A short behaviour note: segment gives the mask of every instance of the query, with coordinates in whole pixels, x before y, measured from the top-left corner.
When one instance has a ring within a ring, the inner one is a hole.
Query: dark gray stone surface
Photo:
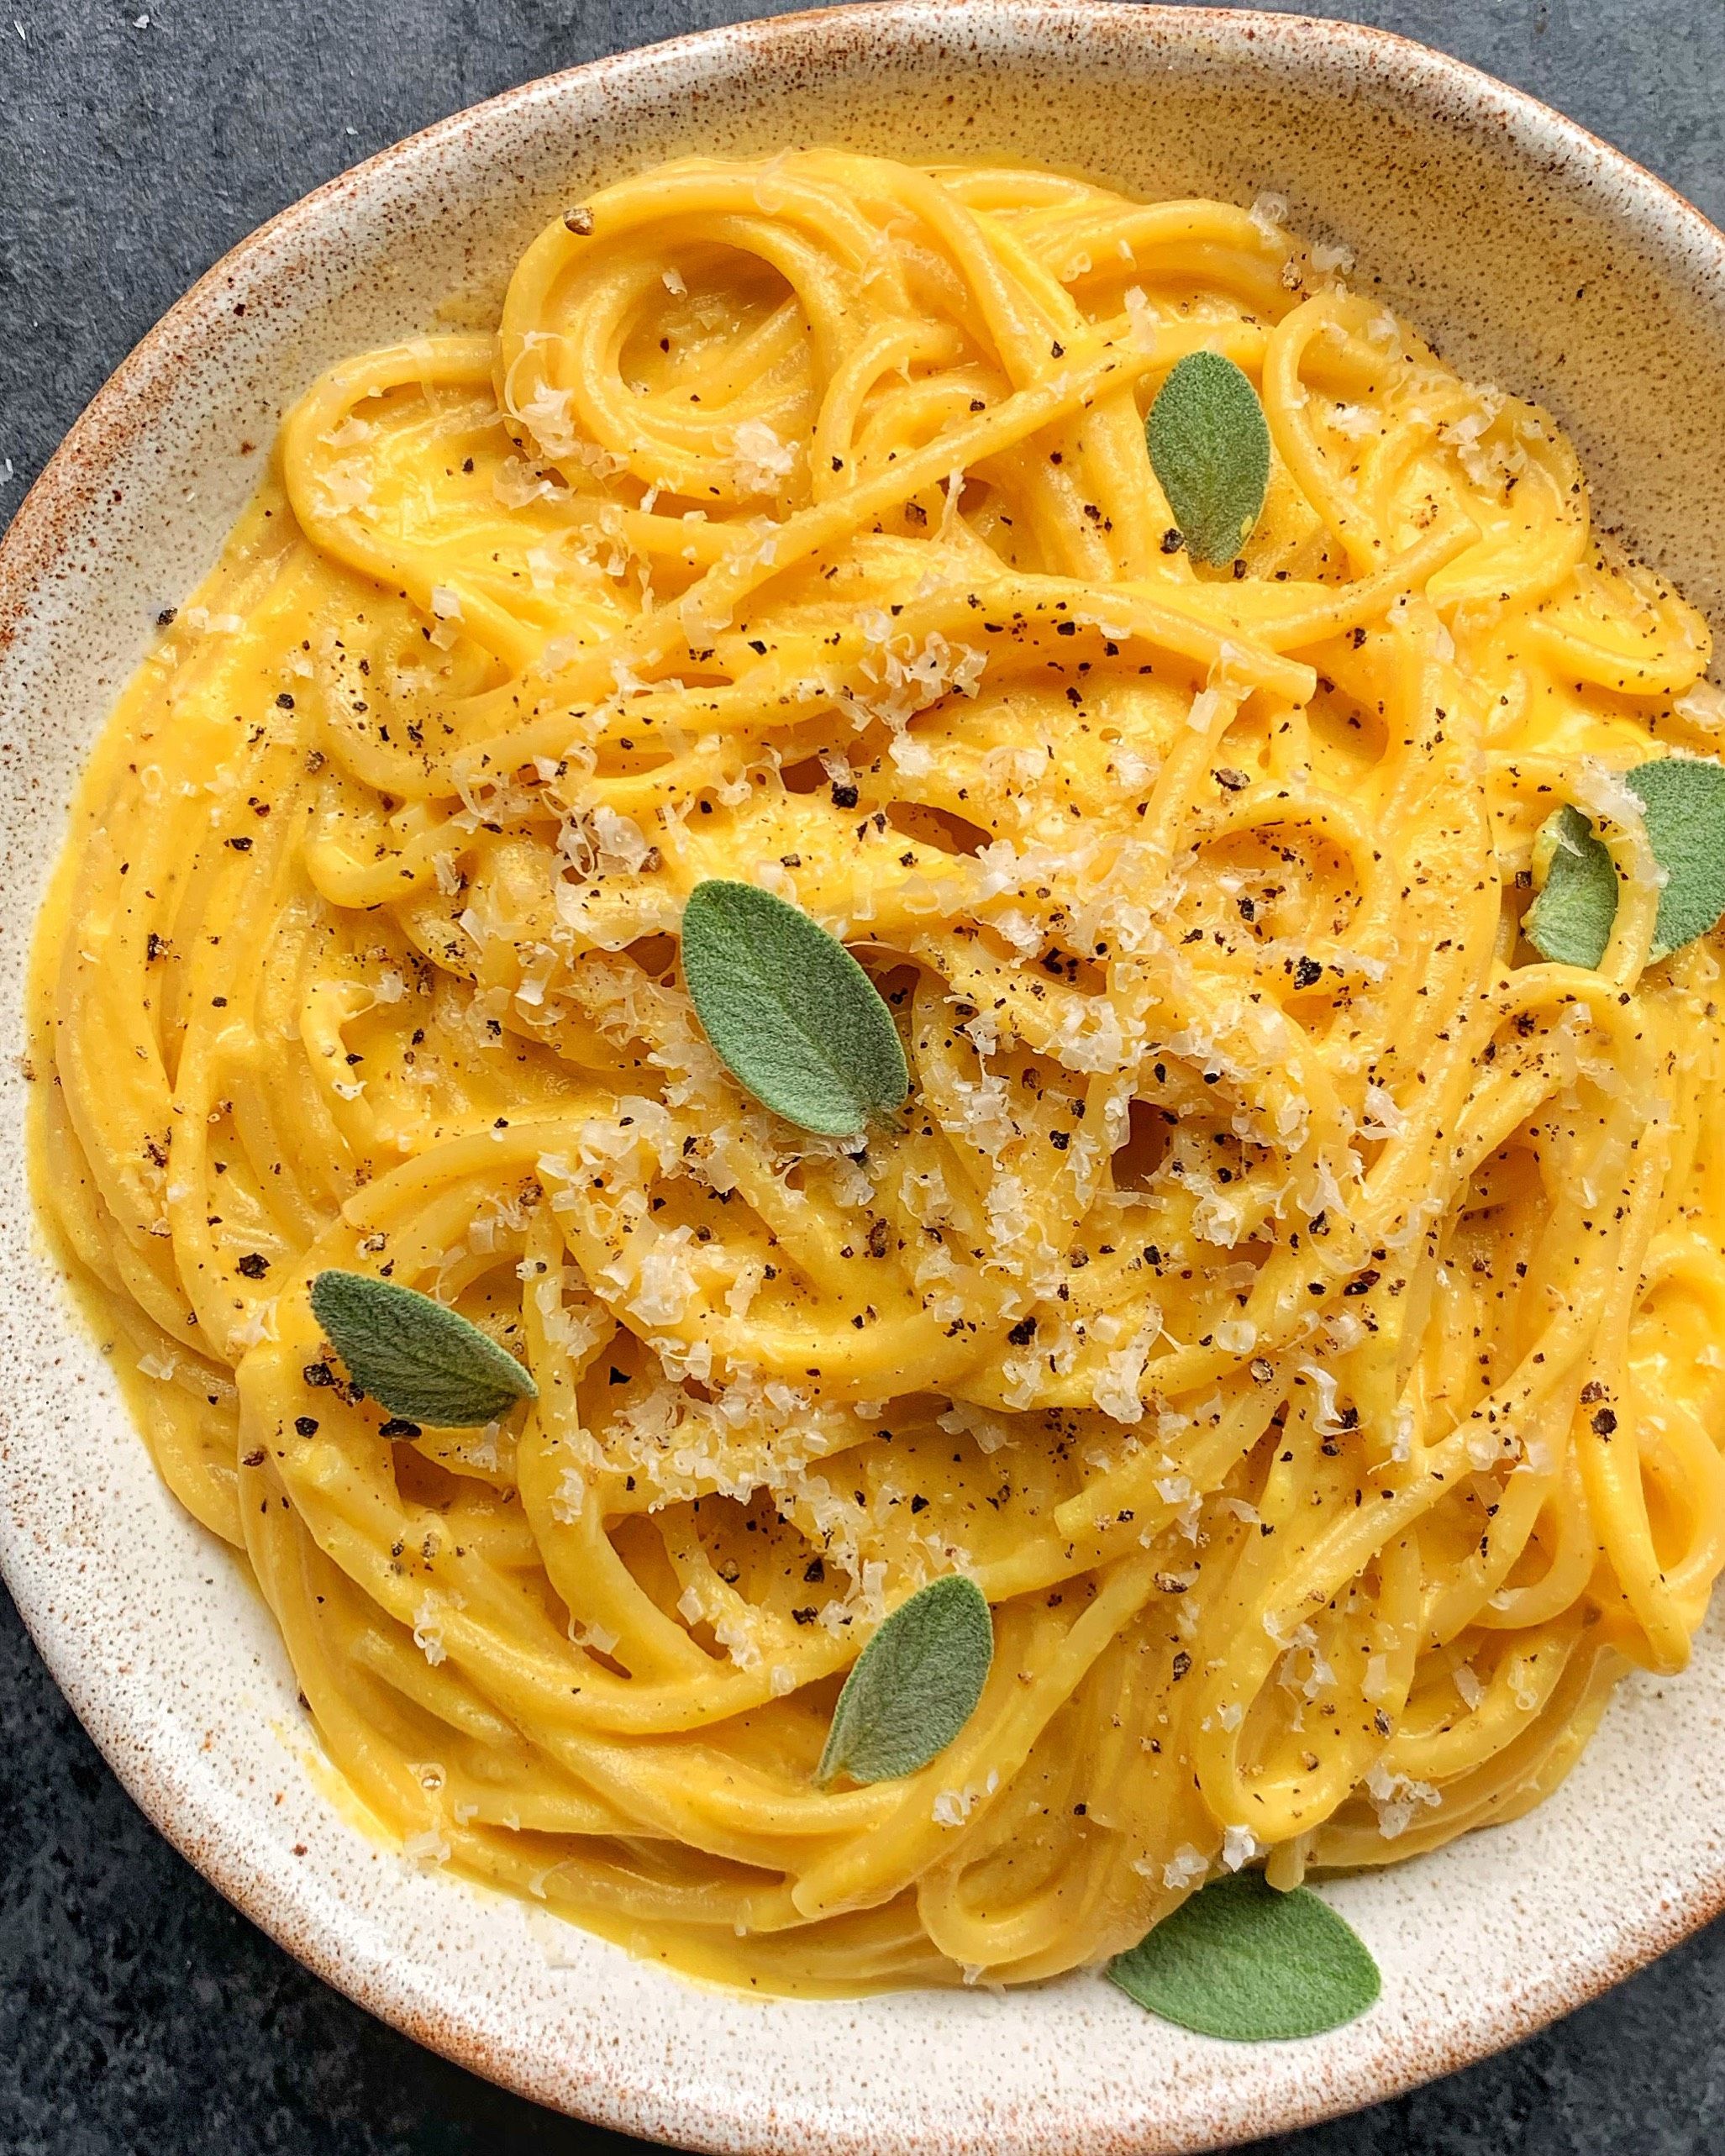
[[[270,213],[411,129],[516,82],[619,48],[776,8],[707,0],[8,0],[0,8],[0,519],[8,518],[63,431],[128,349],[211,261]],[[125,1796],[54,1688],[0,1591],[0,2156],[250,2156],[266,2151],[455,2156],[457,2152],[627,2150],[632,2144],[539,2111],[419,2050],[327,1990],[239,1917],[157,1837]],[[1605,1999],[1507,2054],[1367,2114],[1260,2145],[1257,2156],[1683,2156],[1725,2150],[1725,1922]],[[1440,45],[1556,104],[1662,174],[1716,218],[1725,219],[1725,0],[1386,0],[1329,9]]]

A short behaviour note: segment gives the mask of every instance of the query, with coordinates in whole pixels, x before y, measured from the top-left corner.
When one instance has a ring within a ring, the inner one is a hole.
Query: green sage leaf
[[[1191,555],[1205,563],[1223,564],[1235,558],[1261,513],[1270,473],[1270,442],[1263,410],[1249,378],[1234,363],[1219,354],[1202,350],[1187,355],[1171,371],[1151,407],[1145,429],[1149,457]]]
[[[858,1133],[871,1117],[888,1116],[903,1102],[910,1084],[904,1052],[891,1013],[864,970],[846,949],[799,909],[749,884],[709,879],[695,886],[685,909],[681,935],[684,973],[702,1027],[728,1070],[763,1104],[802,1128],[835,1137]]]
[[[537,1397],[537,1384],[520,1362],[470,1322],[422,1293],[371,1275],[326,1269],[313,1280],[309,1298],[313,1314],[357,1386],[396,1417],[439,1426],[476,1428],[500,1417],[518,1399]]]
[[[1535,839],[1535,865],[1544,863],[1544,881],[1523,919],[1523,933],[1544,957],[1555,962],[1596,969],[1607,945],[1617,902],[1617,876],[1608,849],[1594,833],[1591,820],[1574,806],[1565,805],[1545,821]]]
[[[976,1707],[991,1663],[994,1641],[988,1602],[973,1580],[954,1574],[936,1580],[908,1599],[883,1622],[860,1655],[840,1694],[817,1772],[823,1782],[843,1771],[859,1783],[873,1783],[909,1775],[944,1749],[956,1737]]]
[[[1650,960],[1657,960],[1711,930],[1725,914],[1725,765],[1694,758],[1656,759],[1622,774],[1642,804],[1650,850],[1668,879],[1660,893]],[[1596,969],[1607,947],[1618,902],[1617,880],[1609,852],[1581,810],[1567,805],[1546,821],[1536,842],[1536,859],[1546,860],[1544,884],[1524,919],[1524,933],[1545,957],[1556,962]]]
[[[1244,1872],[1213,1881],[1153,1928],[1139,1945],[1113,1958],[1107,1976],[1139,2006],[1186,2029],[1233,2041],[1285,2040],[1316,2035],[1356,2018],[1378,1999],[1382,1982],[1375,1960],[1353,1929],[1318,1896],[1305,1888],[1279,1893],[1254,1872]]]

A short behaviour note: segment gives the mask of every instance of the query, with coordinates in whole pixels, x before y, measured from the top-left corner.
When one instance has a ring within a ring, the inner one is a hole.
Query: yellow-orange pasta
[[[1621,808],[1619,770],[1725,733],[1701,620],[1595,533],[1571,450],[1535,408],[1468,382],[1261,204],[1142,203],[1038,171],[911,167],[827,150],[742,164],[692,159],[609,187],[544,231],[516,267],[496,334],[427,336],[334,367],[297,407],[219,565],[145,659],[95,752],[36,948],[37,1187],[174,1493],[250,1560],[330,1759],[408,1854],[517,1889],[634,1950],[718,1980],[801,1993],[1046,1977],[1128,1945],[1214,1871],[1264,1856],[1271,1880],[1407,1857],[1536,1803],[1571,1765],[1623,1669],[1680,1670],[1725,1554],[1725,1132],[1716,940],[1648,964],[1659,883],[1633,814],[1612,827],[1622,898],[1600,970],[1545,963],[1521,935],[1538,828],[1559,804]],[[901,1126],[838,1142],[799,1133],[740,1091],[697,1027],[677,963],[682,905],[713,875],[791,898],[860,956],[897,1015],[912,1078]],[[997,1648],[981,1703],[952,1747],[900,1781],[823,1786],[814,1771],[840,1683],[878,1621],[923,1583],[960,1570],[989,1596]],[[485,1430],[415,1429],[352,1393],[309,1311],[308,1282],[326,1266],[381,1273],[457,1307],[531,1366],[539,1397]],[[1144,411],[1175,361],[1224,353],[1258,387],[1274,447],[1265,507],[1238,561],[1212,569],[1183,549],[1145,450]]]

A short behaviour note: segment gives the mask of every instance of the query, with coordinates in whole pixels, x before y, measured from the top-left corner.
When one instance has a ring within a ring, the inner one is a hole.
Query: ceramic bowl
[[[1725,1830],[1717,1798],[1725,1658],[1716,1634],[1679,1683],[1630,1682],[1568,1784],[1537,1813],[1400,1869],[1327,1888],[1383,1964],[1383,2001],[1362,2022],[1305,2044],[1229,2048],[1154,2021],[1094,1975],[1012,1996],[904,1994],[846,2004],[773,2003],[695,1989],[519,1903],[404,1868],[352,1822],[321,1767],[270,1619],[228,1559],[168,1499],[29,1225],[21,1156],[20,979],[34,912],[79,766],[162,605],[179,601],[213,558],[285,408],[337,356],[433,325],[447,295],[494,302],[520,248],[550,213],[597,184],[691,148],[736,155],[828,139],[909,158],[1001,156],[1072,168],[1144,196],[1285,194],[1298,228],[1355,250],[1357,276],[1428,329],[1462,370],[1542,398],[1569,427],[1595,486],[1597,512],[1718,617],[1725,595],[1725,521],[1694,515],[1695,482],[1725,451],[1725,239],[1657,181],[1551,110],[1444,57],[1378,32],[1287,16],[1012,0],[890,3],[739,25],[599,62],[512,92],[377,156],[285,213],[216,266],[141,344],[92,404],[29,497],[0,553],[0,834],[11,901],[0,917],[5,1237],[0,1253],[0,1564],[45,1659],[121,1778],[155,1824],[234,1901],[322,1976],[422,2042],[534,2097],[617,2127],[702,2149],[1054,2156],[1211,2148],[1376,2100],[1523,2035],[1649,1959],[1725,1903]]]

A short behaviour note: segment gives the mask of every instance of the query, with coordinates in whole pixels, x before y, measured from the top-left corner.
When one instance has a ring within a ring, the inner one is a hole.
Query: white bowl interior
[[[329,360],[437,322],[450,293],[489,302],[539,223],[593,185],[687,148],[737,154],[829,139],[907,158],[1000,156],[1075,169],[1143,195],[1285,193],[1296,226],[1354,247],[1359,270],[1466,370],[1544,399],[1570,429],[1595,485],[1596,510],[1708,607],[1725,602],[1725,524],[1696,516],[1693,475],[1714,468],[1725,424],[1725,241],[1659,185],[1531,102],[1419,49],[1345,25],[1184,10],[936,0],[744,25],[539,83],[433,130],[310,197],[212,273],[104,390],[24,511],[0,560],[0,836],[13,902],[0,925],[4,1001],[0,1101],[15,1136],[28,1088],[18,1066],[21,975],[34,909],[81,762],[162,605],[179,601],[214,557],[284,409]],[[179,1512],[157,1482],[102,1354],[76,1323],[32,1228],[18,1144],[0,1156],[0,1191],[16,1231],[0,1254],[0,1561],[21,1610],[77,1711],[146,1811],[227,1893],[323,1975],[421,2039],[539,2097],[634,2132],[720,2149],[1058,2152],[1204,2148],[1371,2100],[1520,2035],[1668,1945],[1725,1897],[1714,1764],[1725,1722],[1725,1655],[1710,1638],[1682,1681],[1628,1685],[1580,1769],[1538,1813],[1407,1868],[1328,1889],[1384,1965],[1385,1999],[1365,2022],[1303,2045],[1238,2048],[1187,2037],[1140,2013],[1097,1978],[1009,1996],[905,1995],[832,2006],[739,2000],[692,1988],[523,1906],[399,1865],[334,1801],[270,1619],[225,1555]]]

